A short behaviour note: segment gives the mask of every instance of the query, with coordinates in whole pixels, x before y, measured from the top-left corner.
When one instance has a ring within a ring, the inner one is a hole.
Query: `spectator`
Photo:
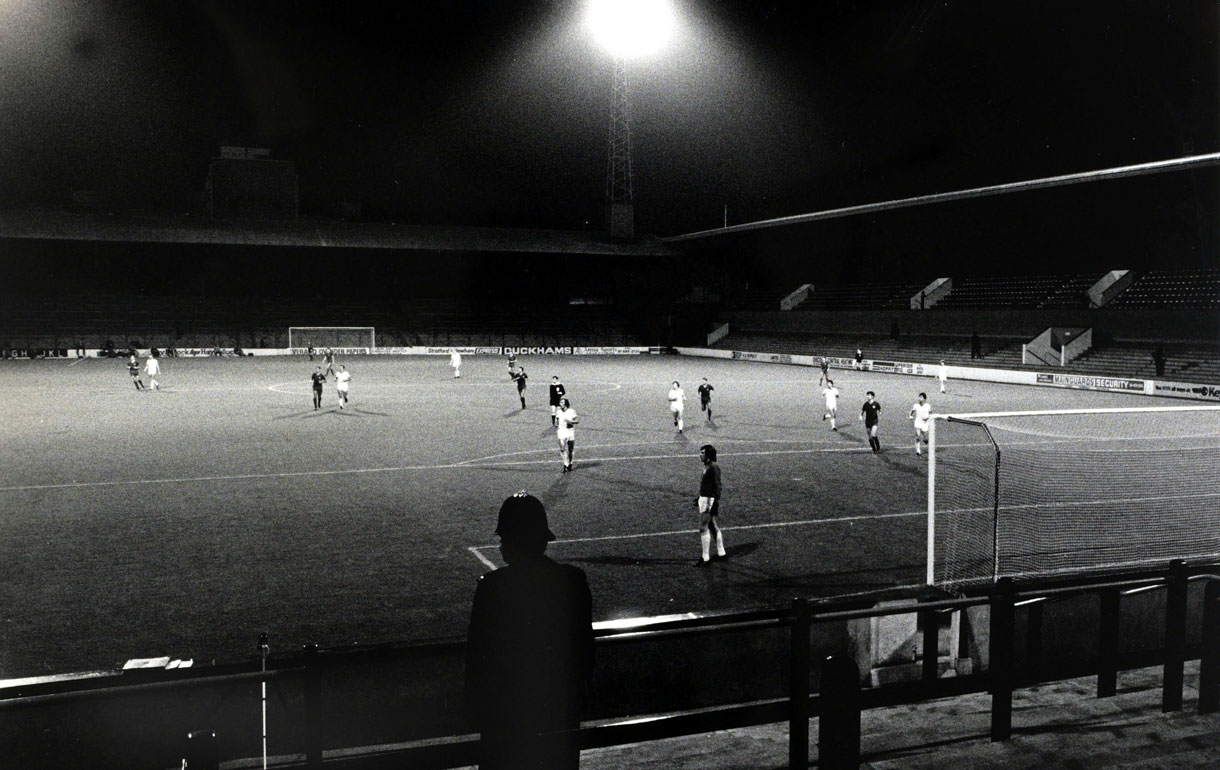
[[[981,341],[977,331],[973,331],[971,339],[971,359],[980,359],[983,357],[981,351]]]
[[[1152,354],[1156,376],[1160,377],[1164,375],[1165,365],[1165,353],[1162,345],[1158,343]]]
[[[897,341],[900,335],[900,330],[898,321],[895,318],[892,322],[890,332],[890,336],[892,340]]]
[[[507,565],[481,577],[476,588],[468,636],[465,692],[468,717],[481,735],[479,768],[571,768],[579,767],[578,731],[580,711],[593,659],[590,592],[584,571],[572,566],[557,564],[544,554],[548,542],[554,540],[542,502],[522,491],[506,499],[501,507],[496,532],[501,538],[500,552]]]

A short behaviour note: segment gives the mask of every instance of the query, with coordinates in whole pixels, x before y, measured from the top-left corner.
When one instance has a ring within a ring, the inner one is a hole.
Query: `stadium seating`
[[[1137,275],[1131,285],[1106,306],[1113,309],[1158,308],[1189,308],[1212,309],[1220,308],[1220,270],[1150,270]]]
[[[1078,308],[1082,309],[1090,307],[1090,303],[1087,292],[1101,277],[1095,273],[1087,273],[1059,279],[1063,282],[1056,290],[1042,300],[1037,306],[1041,308]]]
[[[932,309],[936,310],[977,308],[982,309],[1001,307],[1039,307],[1049,300],[1061,295],[1066,285],[1085,278],[1050,275],[989,278],[955,278],[952,291]]]
[[[917,294],[931,282],[931,278],[903,282],[856,284],[836,286],[825,286],[815,285],[815,289],[803,303],[796,308],[800,310],[900,309],[909,309],[911,297]]]

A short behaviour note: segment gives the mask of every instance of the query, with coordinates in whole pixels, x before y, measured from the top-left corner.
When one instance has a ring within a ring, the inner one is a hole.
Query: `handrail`
[[[266,673],[256,670],[254,661],[224,666],[225,674],[208,668],[179,669],[172,672],[130,672],[86,679],[27,684],[0,688],[0,710],[10,703],[37,697],[40,702],[59,699],[179,686],[239,683],[300,673],[306,667],[302,652],[271,656]],[[790,605],[742,610],[692,613],[653,623],[650,618],[631,619],[639,623],[596,628],[593,635],[601,642],[613,644],[729,630],[746,631],[790,626],[794,613]],[[988,604],[988,596],[968,597],[859,608],[861,601],[809,601],[811,623],[825,623],[883,617],[929,611],[956,611]],[[464,649],[465,640],[444,640],[417,644],[401,642],[319,649],[315,664],[327,667],[455,653]],[[1028,588],[1014,592],[1016,601],[1077,596],[1112,588],[1142,591],[1165,586],[1165,577],[1142,577],[1043,589]],[[1207,573],[1190,576],[1190,580],[1220,580],[1220,575]],[[115,684],[114,678],[138,677],[142,680]],[[853,609],[835,609],[848,604]]]
[[[808,640],[811,626],[915,613],[925,616],[989,605],[990,666],[988,672],[941,679],[925,654],[922,679],[902,685],[874,688],[861,698],[848,698],[856,709],[986,690],[992,693],[992,738],[1003,741],[1011,732],[1012,689],[1045,680],[1035,658],[1020,666],[1014,645],[1017,605],[1073,596],[1096,595],[1103,600],[1096,665],[1099,698],[1113,694],[1116,673],[1137,663],[1136,658],[1115,649],[1121,595],[1166,587],[1166,645],[1154,654],[1165,670],[1163,709],[1174,710],[1182,708],[1182,665],[1187,656],[1203,656],[1199,709],[1220,710],[1220,576],[1215,565],[1200,565],[1196,573],[1177,560],[1158,574],[1141,571],[1067,585],[1018,587],[1005,577],[986,595],[861,607],[862,600],[796,600],[792,605],[602,622],[594,632],[599,644],[617,644],[724,633],[791,628],[792,649],[788,659],[790,683],[789,698],[723,704],[700,712],[605,720],[583,725],[581,742],[588,747],[670,735],[785,718],[789,719],[794,763],[808,754],[799,734],[809,718],[843,706],[832,694],[811,694]],[[323,755],[320,730],[323,700],[319,676],[322,670],[373,662],[407,660],[462,653],[465,641],[445,640],[419,644],[398,643],[308,650],[271,658],[265,672],[252,661],[220,667],[166,671],[141,671],[77,680],[36,683],[0,688],[0,711],[89,698],[123,697],[201,687],[223,687],[275,680],[303,681],[306,751],[311,766],[321,766]],[[1192,580],[1206,583],[1203,646],[1186,645],[1187,584]],[[450,736],[451,747],[403,744],[401,756],[406,761],[423,751],[446,753],[450,759],[471,751],[470,736]],[[1041,605],[1033,604],[1027,611],[1030,634],[1041,634]],[[344,767],[339,754],[359,756],[358,749],[325,752],[327,766]],[[935,661],[935,634],[929,634],[925,620],[925,646]]]

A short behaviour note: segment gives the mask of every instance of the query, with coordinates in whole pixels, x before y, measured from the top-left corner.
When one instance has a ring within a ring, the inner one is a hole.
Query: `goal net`
[[[294,354],[305,354],[311,346],[316,349],[330,348],[343,353],[365,352],[370,353],[374,351],[376,346],[375,327],[288,327],[289,347]]]
[[[1175,407],[1021,412],[935,416],[929,438],[927,583],[953,590],[985,585],[999,578],[1095,572],[1160,565],[1169,560],[1220,556],[1220,406]]]

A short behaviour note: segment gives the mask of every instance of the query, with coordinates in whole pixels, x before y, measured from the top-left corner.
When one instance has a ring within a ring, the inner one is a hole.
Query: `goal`
[[[304,354],[311,346],[316,349],[327,348],[336,349],[346,353],[359,352],[373,353],[376,347],[375,327],[314,327],[289,327],[288,333],[289,347],[294,354]]]
[[[935,416],[930,425],[927,501],[927,583],[954,591],[987,585],[1000,578],[1096,572],[1160,565],[1171,559],[1214,558],[1220,550],[1220,406],[1179,406],[1175,407],[1014,412]]]

